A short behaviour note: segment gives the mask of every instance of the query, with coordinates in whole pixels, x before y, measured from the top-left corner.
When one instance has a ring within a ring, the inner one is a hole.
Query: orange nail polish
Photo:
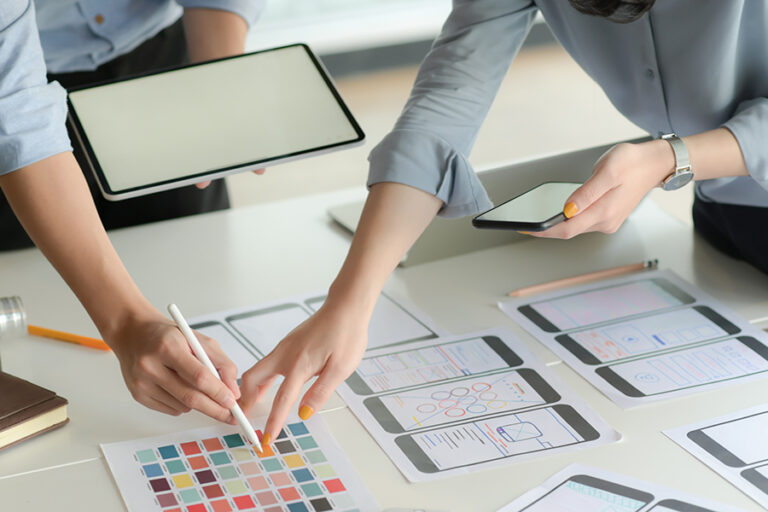
[[[530,232],[526,231],[518,231],[521,234],[528,235],[532,234]]]
[[[310,407],[306,405],[302,405],[299,410],[299,416],[302,420],[306,420],[310,418],[314,412],[314,410]]]
[[[568,202],[570,203],[567,203],[563,211],[564,214],[566,218],[570,218],[574,216],[578,211],[578,207],[572,202]]]
[[[269,433],[265,433],[262,438],[262,442],[261,443],[263,448],[267,447],[268,446],[271,439],[271,437]]]

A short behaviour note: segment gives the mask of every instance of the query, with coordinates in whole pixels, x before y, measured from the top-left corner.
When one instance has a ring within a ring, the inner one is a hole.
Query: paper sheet
[[[220,426],[193,430],[150,438],[100,445],[128,510],[134,512],[185,510],[189,512],[221,512],[256,508],[271,512],[283,511],[298,512],[337,510],[379,511],[377,504],[339,448],[321,418],[316,416],[305,422],[292,418],[272,445],[261,455],[246,443],[237,426]],[[265,418],[255,420],[256,424],[264,424]]]
[[[412,482],[432,480],[574,449],[584,448],[616,441],[621,436],[571,393],[505,329],[494,329],[482,332],[417,342],[368,352],[357,369],[337,391],[408,480]]]
[[[217,340],[224,351],[238,367],[238,378],[256,362],[267,354],[290,332],[319,308],[325,300],[325,293],[313,293],[278,301],[199,316],[189,321],[192,328]],[[375,307],[368,333],[368,349],[413,341],[436,338],[441,332],[427,316],[405,300],[382,293]]]
[[[762,405],[723,416],[664,431],[667,436],[764,507],[768,509],[768,405]]]
[[[682,512],[744,512],[740,509],[693,496],[655,484],[579,464],[572,464],[538,486],[502,508],[498,512]]]
[[[618,405],[625,408],[726,385],[735,380],[744,381],[768,376],[768,335],[714,299],[669,271],[649,271],[545,294],[498,303],[500,308]]]

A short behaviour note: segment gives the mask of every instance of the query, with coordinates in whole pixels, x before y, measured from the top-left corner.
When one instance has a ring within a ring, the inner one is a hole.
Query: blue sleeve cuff
[[[738,107],[736,113],[730,120],[723,124],[734,136],[739,144],[750,176],[765,189],[768,190],[768,146],[766,142],[768,138],[768,98],[757,98],[740,103]]]
[[[471,215],[490,209],[492,204],[485,190],[468,161],[454,150],[445,141],[431,134],[414,130],[396,130],[390,133],[374,148],[369,157],[370,166],[368,186],[381,182],[396,182],[422,190],[437,197],[444,203],[438,215],[450,218]]]
[[[265,8],[266,0],[176,0],[178,4],[184,8],[203,8],[227,11],[239,15],[244,19],[250,28],[258,19]]]

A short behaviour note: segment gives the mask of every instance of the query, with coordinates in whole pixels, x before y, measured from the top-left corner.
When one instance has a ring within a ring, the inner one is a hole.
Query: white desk
[[[661,430],[765,402],[766,381],[744,384],[627,411],[620,410],[505,316],[494,303],[510,289],[563,276],[656,257],[664,268],[670,268],[750,319],[768,316],[768,277],[718,253],[694,236],[689,228],[666,216],[652,203],[645,203],[616,235],[589,235],[569,241],[535,240],[489,249],[395,271],[387,288],[408,297],[446,330],[458,333],[501,325],[513,329],[524,343],[625,437],[618,443],[430,483],[409,485],[347,408],[335,409],[343,403],[335,396],[322,413],[337,440],[382,507],[415,506],[458,511],[495,510],[575,460],[756,511],[761,509],[747,497],[664,437]],[[120,230],[111,234],[116,247],[143,292],[159,307],[176,300],[189,316],[276,299],[327,287],[345,256],[350,238],[326,218],[326,207],[361,198],[365,191],[357,189]],[[0,509],[14,510],[84,510],[122,510],[121,501],[98,448],[98,443],[126,440],[209,425],[209,419],[195,413],[176,418],[158,414],[133,402],[124,385],[114,356],[74,345],[37,338],[23,338],[0,346],[3,369],[52,389],[70,400],[70,425],[0,453]],[[96,331],[74,297],[39,253],[30,250],[0,255],[0,296],[21,294],[32,322],[95,336]]]

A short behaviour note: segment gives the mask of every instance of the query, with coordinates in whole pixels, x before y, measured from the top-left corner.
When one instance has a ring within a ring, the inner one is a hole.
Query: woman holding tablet
[[[589,231],[614,232],[653,187],[673,189],[696,177],[696,196],[693,213],[696,229],[716,247],[768,273],[768,237],[763,236],[768,216],[768,5],[758,1],[681,0],[655,3],[648,0],[455,0],[453,10],[419,71],[412,93],[394,128],[370,154],[369,197],[347,257],[321,310],[286,337],[275,350],[243,376],[243,404],[248,411],[265,387],[279,375],[285,375],[265,431],[274,436],[297,400],[303,383],[317,374],[318,379],[299,402],[299,412],[304,418],[323,405],[335,388],[355,369],[365,349],[368,323],[378,296],[389,274],[436,214],[452,217],[480,213],[492,205],[467,160],[479,127],[513,59],[539,10],[566,51],[601,85],[610,99],[624,115],[658,139],[643,143],[617,145],[596,163],[592,177],[562,205],[567,220],[535,236],[569,238]]]
[[[202,336],[207,351],[226,384],[214,377],[192,354],[182,334],[168,318],[152,306],[137,288],[112,246],[101,223],[82,173],[72,153],[64,124],[66,112],[64,91],[57,83],[48,83],[35,22],[34,6],[30,0],[3,0],[0,4],[0,165],[0,187],[26,231],[75,293],[118,358],[126,384],[135,399],[149,408],[175,415],[193,408],[221,421],[231,419],[229,410],[240,393],[236,383],[237,369],[213,340]]]

